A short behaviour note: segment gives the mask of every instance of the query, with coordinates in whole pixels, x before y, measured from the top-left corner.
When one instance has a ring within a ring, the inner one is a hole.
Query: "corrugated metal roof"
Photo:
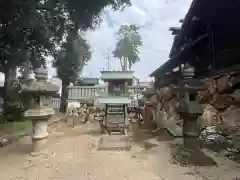
[[[106,97],[99,97],[96,99],[96,103],[99,104],[114,104],[118,105],[119,104],[127,104],[131,103],[131,99],[129,97],[117,96],[108,96]]]
[[[115,80],[120,79],[131,79],[129,80],[133,79],[133,71],[101,71],[101,79],[104,80],[113,80],[117,79]]]

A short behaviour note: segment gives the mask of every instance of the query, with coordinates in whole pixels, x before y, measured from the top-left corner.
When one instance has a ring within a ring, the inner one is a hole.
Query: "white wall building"
[[[133,77],[133,81],[132,85],[135,86],[139,85],[139,79],[134,76]]]

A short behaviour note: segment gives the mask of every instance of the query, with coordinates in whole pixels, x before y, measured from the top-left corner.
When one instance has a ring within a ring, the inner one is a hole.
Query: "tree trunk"
[[[123,61],[124,66],[123,64],[124,68],[123,71],[127,71],[127,65],[128,61],[127,63],[127,58],[124,58],[124,63]]]
[[[28,64],[26,64],[28,63],[24,64],[23,69],[23,75],[22,73],[23,79],[23,83],[27,83],[28,79],[28,76],[31,72],[31,70]]]
[[[10,102],[14,100],[11,96],[11,91],[12,81],[16,80],[16,68],[12,68],[8,69],[6,68],[4,71],[5,79],[4,77],[5,83],[4,81],[3,96],[3,114],[6,114],[8,105],[8,102]],[[5,123],[7,123],[7,120],[4,118]]]
[[[62,92],[61,97],[60,108],[60,112],[62,113],[66,113],[67,107],[68,92],[68,87],[69,83],[63,82],[62,83]]]
[[[12,83],[15,79],[16,81],[16,68],[9,68],[11,69],[7,69],[4,71],[5,79],[4,85],[3,100],[5,105],[7,101],[10,100],[10,96],[12,95],[9,94],[11,86],[12,86]]]
[[[120,59],[120,63],[122,70],[123,72],[124,70],[124,62],[122,60],[124,59]]]

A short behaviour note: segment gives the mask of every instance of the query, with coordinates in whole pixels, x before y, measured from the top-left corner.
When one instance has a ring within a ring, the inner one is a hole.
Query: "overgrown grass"
[[[0,136],[8,135],[10,134],[17,133],[26,132],[30,129],[31,125],[31,121],[27,121],[28,120],[24,121],[16,122],[12,122],[4,123],[0,124]]]

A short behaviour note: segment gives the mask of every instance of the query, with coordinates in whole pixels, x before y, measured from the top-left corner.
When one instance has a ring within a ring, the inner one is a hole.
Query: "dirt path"
[[[120,152],[96,151],[95,146],[100,136],[87,134],[85,128],[78,127],[74,129],[69,129],[62,132],[58,132],[52,133],[48,140],[53,144],[45,151],[45,155],[33,158],[24,153],[29,152],[30,144],[30,138],[28,137],[22,139],[18,142],[1,150],[0,157],[1,180],[82,180],[153,180],[204,180],[194,169],[171,164],[169,150],[166,143],[162,143],[158,146],[148,151],[147,152],[135,145],[130,152]]]

